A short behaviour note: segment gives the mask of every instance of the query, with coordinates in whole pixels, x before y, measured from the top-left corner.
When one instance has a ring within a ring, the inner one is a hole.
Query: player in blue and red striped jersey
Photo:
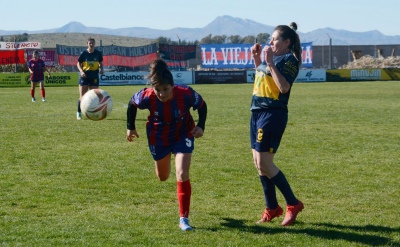
[[[127,131],[126,138],[131,143],[135,137],[139,138],[135,124],[137,109],[148,109],[150,114],[146,126],[149,149],[155,162],[155,168],[156,174],[161,181],[167,180],[170,174],[171,166],[171,155],[174,154],[175,158],[175,163],[177,186],[177,193],[180,217],[179,226],[183,231],[193,230],[188,221],[191,194],[192,194],[189,176],[189,171],[192,153],[194,149],[194,138],[202,137],[204,132],[207,113],[207,106],[201,95],[190,87],[185,85],[178,85],[174,84],[173,75],[168,69],[167,65],[162,59],[157,59],[150,64],[150,73],[148,77],[152,87],[143,89],[133,95],[128,105],[127,116]],[[196,126],[190,111],[191,108],[198,111],[199,119]]]
[[[48,71],[48,75],[50,78],[50,72],[45,65],[44,61],[43,60],[39,58],[39,54],[37,50],[36,50],[32,52],[32,57],[33,58],[28,61],[28,69],[30,73],[31,88],[30,91],[32,99],[32,102],[36,102],[35,95],[35,88],[37,83],[39,83],[40,87],[41,97],[42,95],[42,101],[45,102],[45,98],[44,79],[44,71]]]

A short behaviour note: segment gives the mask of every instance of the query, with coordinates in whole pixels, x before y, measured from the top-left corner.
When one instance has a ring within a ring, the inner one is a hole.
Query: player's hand
[[[82,78],[86,78],[86,75],[84,71],[83,70],[80,74],[80,75]]]
[[[268,64],[272,64],[273,62],[273,52],[271,47],[269,46],[265,46],[263,50],[265,56],[264,59],[267,63]]]
[[[251,48],[251,52],[252,56],[257,56],[261,55],[262,46],[258,43],[254,44]]]
[[[202,137],[204,132],[203,129],[197,126],[191,131],[191,134],[196,138]]]
[[[139,138],[139,136],[136,130],[130,130],[128,129],[127,131],[126,138],[129,142],[133,142],[133,139],[136,138],[134,137]]]

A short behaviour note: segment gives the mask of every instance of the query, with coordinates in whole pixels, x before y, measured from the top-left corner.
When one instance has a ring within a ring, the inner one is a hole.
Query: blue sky
[[[361,32],[377,30],[386,35],[400,35],[400,0],[371,1],[361,0],[335,0],[331,1],[315,0],[246,1],[240,0],[154,0],[150,1],[126,0],[105,1],[101,0],[94,1],[70,0],[61,1],[47,0],[34,1],[30,0],[17,0],[14,5],[11,1],[1,4],[1,19],[0,30],[22,30],[31,31],[56,28],[60,27],[72,21],[77,21],[88,27],[120,28],[133,27],[145,27],[165,30],[178,27],[187,28],[202,28],[219,16],[227,15],[251,20],[272,26],[283,24],[288,24],[293,21],[297,21],[300,32],[309,32],[321,28],[328,27],[356,32]],[[379,3],[386,3],[382,7]]]

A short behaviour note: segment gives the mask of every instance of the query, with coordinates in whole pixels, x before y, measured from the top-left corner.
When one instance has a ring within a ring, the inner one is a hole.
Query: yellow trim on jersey
[[[257,70],[256,72],[254,86],[253,91],[253,95],[259,97],[265,97],[270,98],[276,100],[278,100],[280,92],[279,88],[276,85],[271,75],[267,74],[263,71]]]
[[[99,70],[99,62],[97,61],[85,61],[81,63],[81,68],[82,66],[83,71],[94,71]]]

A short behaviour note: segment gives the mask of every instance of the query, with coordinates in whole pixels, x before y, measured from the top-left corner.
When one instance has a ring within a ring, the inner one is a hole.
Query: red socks
[[[40,89],[40,91],[42,98],[45,98],[45,89]],[[34,98],[35,94],[35,89],[31,89],[30,92],[32,98]]]
[[[191,193],[191,187],[190,180],[183,182],[181,182],[177,181],[177,198],[178,196],[179,209],[180,217],[183,217],[188,218],[189,214],[190,203]]]

